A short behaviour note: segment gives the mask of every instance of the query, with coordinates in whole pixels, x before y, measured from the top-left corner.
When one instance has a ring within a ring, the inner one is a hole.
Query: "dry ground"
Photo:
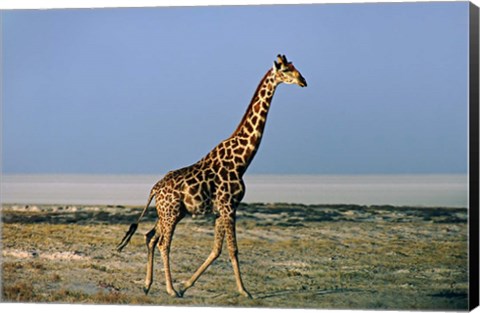
[[[238,211],[237,230],[241,267],[245,284],[255,299],[251,300],[237,295],[233,274],[226,249],[183,298],[171,298],[166,294],[161,260],[157,250],[154,283],[149,295],[145,296],[142,291],[146,262],[146,251],[143,234],[152,228],[155,218],[155,210],[151,209],[128,246],[119,254],[114,248],[140,212],[139,208],[116,207],[4,206],[2,210],[2,302],[106,303],[173,305],[303,308],[465,310],[468,302],[467,241],[467,209],[439,208],[414,208],[382,206],[326,205],[310,206],[290,204],[242,204]],[[177,227],[172,245],[171,259],[174,284],[178,290],[183,281],[188,279],[209,254],[213,243],[213,219],[209,217],[192,219],[187,217]]]

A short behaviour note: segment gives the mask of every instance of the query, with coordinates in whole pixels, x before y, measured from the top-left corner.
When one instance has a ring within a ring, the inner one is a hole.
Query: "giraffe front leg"
[[[193,286],[198,279],[209,266],[218,258],[221,253],[224,238],[225,234],[225,229],[222,218],[217,218],[215,221],[215,234],[214,245],[212,250],[210,254],[203,264],[199,267],[189,280],[185,282],[182,290],[180,290],[180,296],[183,296],[186,290]]]
[[[225,228],[227,244],[230,258],[234,272],[235,277],[238,291],[242,295],[251,299],[253,298],[250,293],[245,289],[241,276],[238,258],[238,248],[236,239],[235,222],[235,217],[231,218],[225,219]]]

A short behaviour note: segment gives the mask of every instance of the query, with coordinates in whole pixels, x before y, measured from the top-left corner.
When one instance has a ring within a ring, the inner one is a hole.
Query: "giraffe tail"
[[[136,231],[138,227],[138,225],[140,221],[146,212],[155,194],[154,190],[152,189],[147,203],[139,218],[138,218],[136,223],[131,224],[129,229],[126,233],[122,240],[117,246],[117,252],[121,252],[123,248],[127,245],[132,237]]]

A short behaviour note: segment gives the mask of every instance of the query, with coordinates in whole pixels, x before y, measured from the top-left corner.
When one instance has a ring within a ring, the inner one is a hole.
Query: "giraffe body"
[[[184,292],[194,284],[200,276],[221,253],[223,243],[225,236],[238,290],[244,296],[251,297],[243,284],[239,268],[238,253],[235,231],[235,212],[245,193],[245,186],[242,177],[256,153],[260,144],[271,101],[277,86],[281,83],[296,84],[302,87],[307,85],[305,79],[285,57],[279,55],[278,60],[262,79],[242,120],[233,134],[210,151],[205,157],[193,165],[169,172],[153,186],[147,205],[136,223],[132,224],[122,241],[118,246],[119,252],[126,246],[136,230],[138,224],[154,197],[158,216],[155,227],[145,235],[148,252],[147,272],[144,291],[148,294],[153,278],[153,261],[155,245],[159,248],[164,263],[167,292],[173,296],[183,296]],[[213,212],[216,216],[214,246],[210,255],[178,292],[174,289],[170,272],[169,255],[171,241],[176,225],[186,214],[201,215]]]

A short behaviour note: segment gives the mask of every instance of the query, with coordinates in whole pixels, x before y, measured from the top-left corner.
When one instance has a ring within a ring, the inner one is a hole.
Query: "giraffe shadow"
[[[255,296],[254,295],[254,299],[264,299],[276,297],[281,297],[291,295],[305,294],[312,295],[322,295],[339,293],[348,292],[352,292],[357,291],[353,289],[341,288],[339,289],[291,289],[279,290],[271,292],[260,293]]]
[[[278,297],[293,296],[302,294],[314,296],[315,295],[323,295],[339,293],[352,292],[360,292],[360,290],[344,288],[338,288],[336,289],[291,289],[279,290],[268,292],[264,292],[252,294],[254,300],[259,300]],[[225,296],[224,292],[219,294],[215,294],[209,298],[216,298],[220,297]]]

